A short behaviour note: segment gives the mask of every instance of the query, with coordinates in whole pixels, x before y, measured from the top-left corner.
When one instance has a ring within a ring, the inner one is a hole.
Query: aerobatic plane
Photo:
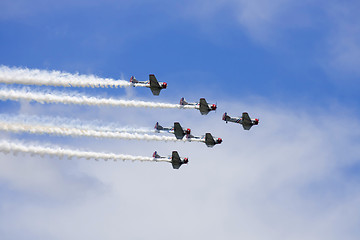
[[[173,151],[171,156],[167,157],[162,157],[156,153],[158,152],[156,150],[153,154],[154,161],[168,159],[170,163],[171,162],[173,169],[179,169],[182,164],[187,164],[188,162],[188,158],[180,158],[180,157],[177,151]]]
[[[214,138],[210,133],[206,133],[204,137],[202,139],[205,144],[209,147],[212,147],[216,145],[216,144],[220,144],[222,143],[222,139],[220,138]]]
[[[250,128],[254,125],[258,125],[259,121],[259,119],[251,119],[248,114],[247,112],[243,112],[242,117],[237,117],[233,118],[227,115],[226,111],[223,115],[222,119],[227,122],[232,122],[242,124],[244,130],[250,130]]]
[[[167,83],[165,82],[158,82],[154,74],[149,74],[149,80],[147,81],[139,81],[133,76],[131,76],[130,81],[131,85],[135,87],[148,87],[152,91],[153,95],[157,96],[159,95],[161,90],[167,88]]]
[[[186,136],[186,138],[193,138],[195,137],[190,134],[191,133],[191,129],[189,128],[182,128],[179,122],[175,122],[173,127],[163,127],[157,122],[154,128],[158,132],[162,131],[166,131],[170,133],[173,133],[177,139],[183,139],[184,136]]]
[[[207,115],[209,112],[217,109],[217,105],[215,104],[208,104],[205,98],[200,98],[200,102],[198,103],[189,103],[183,98],[180,99],[180,105],[183,106],[189,105],[191,106],[195,106],[196,109],[200,109],[199,110],[202,115]]]

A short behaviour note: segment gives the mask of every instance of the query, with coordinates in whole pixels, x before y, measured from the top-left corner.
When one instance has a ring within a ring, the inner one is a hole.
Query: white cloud
[[[205,1],[199,0],[194,2],[193,1],[186,5],[184,17],[193,17],[198,19],[201,21],[207,21],[212,18],[216,18],[219,22],[222,18],[228,19],[228,15],[240,25],[251,38],[261,44],[270,45],[282,45],[277,43],[286,32],[288,30],[307,27],[311,26],[312,22],[310,13],[306,13],[306,9],[312,9],[314,4],[309,1],[304,1],[300,2],[291,0],[278,0],[274,1],[260,0],[250,1],[242,0],[238,1],[232,0],[219,0]]]
[[[299,27],[303,25],[307,22],[307,18],[306,14],[300,12],[303,7],[307,2],[298,3],[297,1],[281,0],[273,1],[259,0],[257,1],[244,1],[234,2],[238,4],[235,9],[239,22],[255,40],[263,44],[270,45],[274,44],[285,31]],[[282,31],[282,34],[278,33]]]
[[[202,134],[208,131],[225,140],[221,145],[209,148],[199,143],[162,143],[131,141],[97,140],[79,138],[75,141],[68,141],[72,148],[89,148],[95,151],[108,151],[149,156],[155,149],[164,156],[177,149],[182,156],[188,156],[191,162],[177,171],[166,163],[101,162],[83,160],[61,161],[49,158],[11,157],[2,158],[1,185],[14,186],[6,189],[6,196],[17,191],[25,199],[36,193],[37,201],[10,201],[10,197],[5,197],[1,204],[0,227],[1,235],[22,237],[17,235],[20,229],[27,239],[41,237],[49,239],[76,239],[80,238],[95,239],[144,238],[171,239],[198,238],[217,239],[221,238],[232,239],[244,238],[249,239],[337,239],[341,238],[354,239],[358,236],[359,213],[357,206],[360,198],[359,185],[352,175],[347,175],[347,169],[359,164],[358,155],[359,123],[355,118],[347,117],[353,120],[339,127],[332,112],[320,111],[313,109],[292,109],[256,102],[251,105],[237,103],[219,102],[220,110],[203,117],[198,111],[159,111],[104,108],[100,110],[98,116],[111,117],[131,124],[136,118],[138,126],[148,126],[160,119],[164,125],[169,125],[175,120],[181,120],[184,126],[191,127],[194,134]],[[260,124],[245,132],[241,126],[221,121],[222,107],[231,115],[241,114],[244,109],[253,117],[260,117]],[[337,108],[336,116],[346,115],[346,110]],[[66,201],[59,201],[48,197],[48,193]],[[76,177],[68,177],[72,175],[85,177],[85,182]],[[27,111],[32,112],[31,106],[26,106]],[[66,106],[71,113],[72,107]]]
[[[336,76],[346,74],[345,77],[353,75],[358,76],[360,73],[360,35],[360,18],[358,13],[360,8],[360,4],[352,2],[350,3],[336,3],[330,5],[327,10],[332,27],[327,40],[328,53],[327,57],[328,61],[326,61],[325,69],[332,74],[334,70],[338,71]],[[342,77],[341,81],[343,81]]]
[[[220,22],[222,18],[236,22],[253,41],[263,46],[278,49],[292,47],[292,37],[296,34],[304,39],[309,38],[314,44],[314,46],[309,46],[309,51],[314,52],[314,58],[319,59],[319,64],[332,76],[337,80],[342,75],[341,83],[344,79],[344,73],[348,76],[354,75],[358,77],[360,66],[359,55],[360,57],[359,26],[360,18],[358,13],[360,5],[355,1],[346,2],[346,3],[334,1],[308,1],[280,0],[273,1],[261,0],[248,1],[244,0],[237,1],[231,0],[219,0],[207,1],[200,0],[186,4],[184,18],[195,19],[201,24],[203,28],[207,28],[207,24],[212,25],[209,19],[215,19]],[[316,32],[319,36],[310,36],[311,32]]]

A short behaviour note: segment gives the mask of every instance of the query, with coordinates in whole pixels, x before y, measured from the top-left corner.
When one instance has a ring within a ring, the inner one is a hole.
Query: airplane
[[[258,125],[259,121],[259,119],[251,119],[248,114],[247,112],[243,112],[242,117],[237,117],[233,118],[227,115],[226,111],[223,115],[222,120],[226,121],[226,123],[228,122],[232,122],[242,124],[244,130],[250,130],[250,128],[254,125]]]
[[[158,82],[154,74],[149,74],[149,80],[147,81],[139,81],[133,76],[131,76],[130,81],[133,87],[141,86],[142,87],[148,87],[152,91],[153,95],[157,96],[159,95],[161,90],[167,88],[167,83],[165,82]]]
[[[188,103],[183,96],[180,100],[180,105],[183,106],[189,105],[190,106],[195,106],[196,109],[200,109],[199,110],[202,115],[207,115],[209,112],[217,109],[217,105],[215,104],[208,104],[205,99],[206,98],[200,98],[200,102],[198,103]]]
[[[173,151],[172,154],[172,156],[166,157],[162,157],[156,153],[158,152],[156,150],[153,154],[154,161],[163,160],[169,160],[169,162],[171,162],[173,169],[179,169],[182,164],[187,164],[188,162],[188,158],[180,158],[180,157],[177,151]]]
[[[215,139],[210,133],[206,133],[204,137],[202,138],[203,142],[208,146],[206,147],[212,147],[217,144],[221,144],[222,143],[222,139],[220,138]]]
[[[154,128],[158,132],[163,131],[167,131],[167,132],[175,134],[175,137],[178,139],[183,139],[184,136],[188,137],[186,138],[190,138],[195,137],[190,134],[191,133],[191,129],[189,128],[186,129],[181,127],[180,123],[179,122],[175,122],[173,127],[167,128],[169,127],[163,127],[157,122]]]

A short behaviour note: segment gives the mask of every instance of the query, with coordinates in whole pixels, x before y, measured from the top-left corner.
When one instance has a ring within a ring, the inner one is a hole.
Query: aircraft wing
[[[156,78],[155,75],[151,74],[149,75],[150,85],[151,89],[152,87],[157,88],[161,88],[161,87]]]
[[[158,96],[160,93],[161,87],[156,78],[154,74],[149,74],[150,88],[153,94],[154,95]]]
[[[160,88],[156,88],[150,87],[151,92],[152,90],[153,95],[158,96],[160,93],[161,88],[160,90]]]
[[[172,154],[172,158],[171,162],[173,167],[173,169],[179,169],[182,164],[181,161],[180,157],[177,151],[173,151]]]
[[[250,130],[252,126],[253,125],[248,125],[244,124],[242,125],[244,130]]]
[[[175,122],[174,125],[174,133],[177,139],[181,139],[183,138],[185,134],[184,131],[179,122]]]
[[[211,147],[215,145],[215,141],[213,137],[210,133],[206,133],[205,138],[205,143],[206,145]]]
[[[199,107],[200,113],[203,115],[207,115],[210,110],[210,109],[207,102],[206,102],[205,98],[201,98],[200,100]]]
[[[242,115],[243,125],[242,123],[244,130],[250,130],[251,126],[252,128],[252,123],[251,119],[248,114],[249,113],[244,112]]]

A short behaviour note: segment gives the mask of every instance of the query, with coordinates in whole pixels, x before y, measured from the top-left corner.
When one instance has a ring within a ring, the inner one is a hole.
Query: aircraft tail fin
[[[156,124],[154,128],[155,130],[159,131],[164,129],[157,121]]]
[[[223,115],[222,120],[226,121],[226,123],[229,121],[230,117],[227,113],[226,111]]]
[[[137,79],[133,76],[131,76],[130,81],[132,83],[137,83],[140,81],[136,80]]]
[[[183,96],[180,100],[180,105],[188,105],[188,103]]]
[[[153,158],[160,158],[162,156],[158,155],[157,151],[156,150],[153,154]]]

